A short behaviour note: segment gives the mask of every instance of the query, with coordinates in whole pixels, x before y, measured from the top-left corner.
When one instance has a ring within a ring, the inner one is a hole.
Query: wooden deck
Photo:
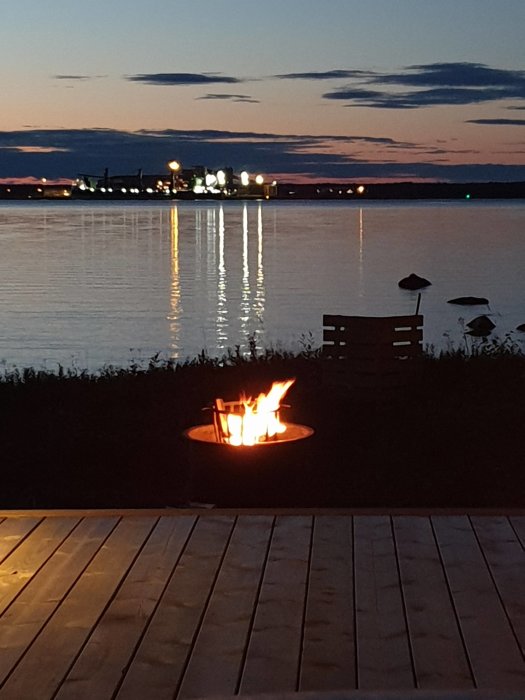
[[[172,511],[27,513],[0,513],[0,698],[76,700],[186,698],[305,691],[488,689],[525,692],[525,514],[452,514],[396,515],[299,512],[267,512]]]

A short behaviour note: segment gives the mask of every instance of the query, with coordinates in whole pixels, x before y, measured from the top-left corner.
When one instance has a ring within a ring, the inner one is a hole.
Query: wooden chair
[[[422,355],[423,327],[423,315],[416,314],[404,316],[372,317],[333,315],[323,315],[323,343],[322,354],[324,362],[324,377],[328,383],[349,389],[360,398],[373,400],[391,395],[406,384]]]

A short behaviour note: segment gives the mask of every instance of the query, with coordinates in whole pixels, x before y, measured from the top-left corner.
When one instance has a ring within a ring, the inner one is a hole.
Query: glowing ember
[[[219,434],[222,442],[235,446],[243,445],[248,446],[264,442],[283,434],[286,430],[286,425],[279,420],[279,411],[282,399],[295,380],[290,379],[282,382],[274,382],[271,388],[267,394],[262,393],[255,399],[241,397],[239,402],[225,402],[220,399],[215,400],[216,421]]]

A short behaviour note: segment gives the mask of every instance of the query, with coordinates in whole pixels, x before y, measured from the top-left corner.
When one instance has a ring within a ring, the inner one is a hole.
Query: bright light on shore
[[[247,187],[249,184],[249,176],[248,172],[244,171],[242,171],[240,175],[241,183],[242,186]]]
[[[264,177],[260,174],[259,174],[255,177],[255,181],[257,185],[262,185],[264,182]]]
[[[181,167],[179,162],[175,160],[168,162],[168,167],[174,172],[175,172],[181,169],[179,168]]]

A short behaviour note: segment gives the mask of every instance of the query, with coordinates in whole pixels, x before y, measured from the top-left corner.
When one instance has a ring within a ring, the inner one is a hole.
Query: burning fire
[[[280,402],[296,379],[289,379],[282,382],[274,382],[267,394],[261,392],[256,399],[241,397],[239,402],[225,402],[220,399],[216,399],[215,406],[218,415],[219,431],[225,443],[235,446],[249,446],[266,441],[286,431],[286,425],[280,421],[279,415]]]

